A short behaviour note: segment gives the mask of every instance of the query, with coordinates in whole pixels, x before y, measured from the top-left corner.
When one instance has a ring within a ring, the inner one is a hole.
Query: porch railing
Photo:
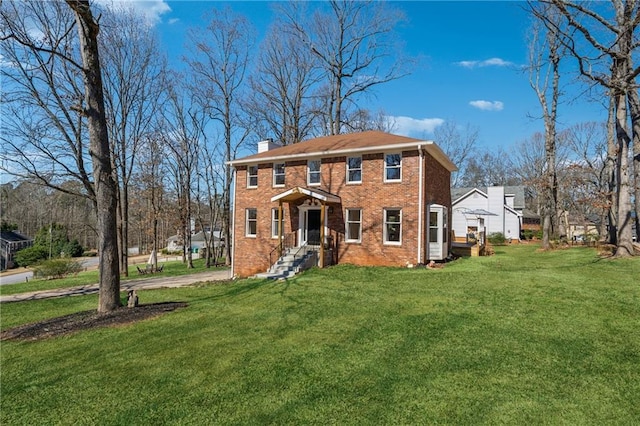
[[[273,265],[287,250],[296,246],[296,232],[293,232],[283,236],[282,242],[280,243],[270,252],[269,257],[270,265]]]

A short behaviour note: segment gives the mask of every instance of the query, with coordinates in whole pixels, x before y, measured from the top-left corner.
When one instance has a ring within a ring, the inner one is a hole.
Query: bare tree
[[[95,187],[98,222],[98,235],[100,260],[99,265],[100,282],[98,312],[109,312],[120,306],[120,283],[117,238],[115,230],[117,206],[117,186],[113,178],[111,164],[107,124],[106,120],[98,42],[99,27],[92,14],[88,0],[66,0],[68,5],[74,12],[79,36],[81,57],[83,65],[82,72],[85,88],[85,105],[81,113],[87,118]]]
[[[374,113],[367,109],[358,109],[349,114],[345,124],[347,132],[359,132],[372,130],[392,133],[396,127],[396,123],[394,119],[388,115],[381,109]]]
[[[467,124],[463,129],[453,120],[446,120],[442,125],[437,127],[434,131],[434,138],[436,142],[443,150],[457,167],[459,171],[453,174],[452,186],[457,188],[460,184],[460,179],[463,174],[467,164],[471,159],[476,147],[479,132],[477,128]]]
[[[255,118],[259,134],[263,138],[269,137],[284,145],[296,143],[308,137],[313,130],[316,119],[316,114],[313,107],[313,88],[320,76],[314,66],[314,57],[310,51],[295,38],[286,36],[282,31],[282,22],[276,22],[271,28],[260,49],[255,72],[249,79],[252,93],[246,108]]]
[[[611,202],[611,193],[610,182],[607,167],[607,127],[605,123],[589,122],[572,125],[567,131],[568,148],[573,158],[566,162],[567,176],[565,189],[569,194],[572,209],[585,217],[598,216],[600,239],[607,236],[606,224],[608,220]]]
[[[113,179],[106,121],[98,41],[99,26],[93,17],[88,1],[66,0],[67,8],[61,2],[6,2],[0,10],[2,50],[3,56],[12,63],[10,67],[3,67],[3,77],[8,77],[10,89],[13,110],[18,115],[6,125],[12,130],[2,138],[10,147],[2,164],[8,164],[10,172],[29,176],[60,191],[69,192],[69,188],[55,183],[54,165],[51,174],[42,173],[51,164],[58,166],[58,175],[79,179],[86,194],[93,200],[97,216],[98,249],[100,257],[100,282],[98,312],[108,312],[120,306],[119,294],[120,284],[116,228],[116,207],[117,187]],[[85,125],[88,129],[89,146],[87,147],[83,131]],[[92,165],[92,174],[87,169],[88,157]],[[73,38],[74,25],[77,31],[77,39]]]
[[[500,185],[504,186],[517,184],[521,181],[516,176],[511,157],[502,149],[495,149],[490,151],[488,150],[478,152],[469,158],[465,165],[465,169],[459,179],[459,183],[460,187],[471,187],[494,186]]]
[[[324,82],[318,90],[318,96],[322,98],[320,105],[326,127],[322,130],[324,134],[339,134],[344,131],[350,108],[357,109],[357,101],[360,96],[371,92],[374,87],[400,78],[408,74],[412,61],[401,54],[402,50],[394,37],[394,29],[404,18],[401,12],[381,2],[365,1],[331,0],[327,11],[316,10],[310,19],[306,17],[299,3],[288,3],[279,10],[286,18],[287,24],[284,30],[296,37],[316,58],[318,65],[324,74]]]
[[[551,249],[551,239],[558,237],[558,183],[556,167],[557,109],[560,97],[560,62],[563,55],[563,33],[559,22],[561,18],[554,6],[542,3],[538,4],[530,3],[533,13],[541,19],[533,22],[529,50],[529,65],[530,85],[535,92],[541,107],[544,125],[545,147],[545,159],[543,195],[544,202],[542,212],[542,248],[546,250]],[[546,27],[541,23],[547,20],[553,24]]]
[[[193,268],[193,262],[191,250],[192,220],[192,186],[195,182],[200,152],[201,136],[204,130],[206,121],[205,112],[190,98],[186,98],[190,91],[179,92],[175,89],[181,87],[177,84],[170,86],[169,101],[164,109],[164,117],[163,142],[170,154],[167,160],[167,166],[173,179],[174,190],[177,198],[180,221],[180,229],[178,234],[182,236],[183,246],[183,260],[189,268]],[[176,74],[175,79],[182,78]]]
[[[3,113],[1,138],[3,147],[0,166],[5,173],[62,191],[68,191],[59,184],[74,178],[82,183],[83,191],[76,194],[86,196],[95,201],[95,192],[90,169],[91,160],[89,156],[86,138],[86,121],[81,112],[83,92],[77,34],[73,31],[74,17],[71,10],[62,2],[21,2],[5,1],[0,9],[1,52],[6,65],[1,68],[3,83],[2,97]]]
[[[132,6],[111,6],[102,16],[100,46],[102,54],[108,122],[114,166],[115,178],[119,186],[118,199],[120,267],[124,275],[128,275],[129,203],[129,186],[138,153],[145,136],[150,133],[154,115],[158,112],[162,90],[167,82],[164,82],[166,65],[164,56],[158,49],[158,43],[156,35],[143,16],[135,11]]]
[[[235,158],[238,149],[244,144],[251,132],[251,127],[247,125],[247,118],[242,108],[243,91],[251,49],[253,45],[253,30],[249,23],[243,16],[233,13],[230,8],[221,11],[212,9],[206,30],[192,30],[189,35],[191,50],[187,61],[192,71],[192,84],[191,89],[195,96],[194,101],[200,104],[220,127],[224,149],[224,155],[220,162],[226,168],[222,192],[224,199],[223,231],[226,241],[230,242],[231,224],[231,196],[232,168],[227,163]],[[226,244],[226,257],[228,265],[231,261],[230,244]]]
[[[630,256],[634,253],[632,243],[632,218],[630,166],[629,161],[632,140],[635,146],[640,143],[640,135],[632,132],[640,126],[637,122],[640,118],[640,103],[636,102],[638,88],[637,79],[640,72],[640,67],[633,64],[634,54],[640,45],[637,29],[640,25],[640,4],[637,0],[611,1],[608,9],[601,3],[579,3],[563,0],[544,0],[556,7],[566,26],[563,39],[565,46],[576,61],[581,74],[600,85],[610,92],[613,100],[616,137],[616,164],[615,168],[616,190],[615,202],[617,211],[616,257]],[[542,17],[546,27],[555,27],[559,32],[564,30],[552,21]],[[637,169],[640,165],[640,155],[634,161]]]
[[[141,188],[140,195],[140,199],[144,201],[146,205],[145,212],[141,215],[144,223],[140,225],[144,230],[148,229],[148,224],[151,223],[151,242],[152,266],[155,271],[157,268],[157,255],[159,248],[159,232],[158,228],[160,216],[163,205],[165,190],[165,149],[162,136],[155,132],[143,138],[140,152],[136,159],[138,163],[137,171],[138,181]]]

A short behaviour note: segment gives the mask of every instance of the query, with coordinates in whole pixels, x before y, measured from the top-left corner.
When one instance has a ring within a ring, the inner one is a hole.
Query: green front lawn
[[[540,254],[534,246],[498,247],[495,257],[461,259],[440,270],[379,268],[358,268],[345,265],[308,272],[288,282],[243,280],[230,284],[140,292],[141,302],[187,301],[190,307],[125,327],[103,329],[37,342],[1,342],[1,425],[26,424],[552,424],[640,424],[640,258],[614,261],[598,259],[594,250],[585,247]],[[0,314],[2,328],[85,309],[95,309],[97,296],[2,304]]]

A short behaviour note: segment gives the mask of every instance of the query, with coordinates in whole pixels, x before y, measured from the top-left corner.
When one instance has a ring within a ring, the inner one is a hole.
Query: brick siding
[[[286,180],[284,187],[273,187],[272,163],[258,165],[258,188],[247,188],[247,166],[237,166],[236,171],[235,204],[234,213],[235,227],[234,274],[243,277],[266,271],[270,265],[270,253],[277,247],[278,239],[271,237],[272,208],[278,208],[278,202],[271,202],[271,198],[294,187],[316,188],[340,197],[341,205],[330,205],[327,211],[328,234],[337,245],[336,262],[360,265],[404,266],[408,263],[416,263],[418,259],[419,169],[420,156],[417,150],[402,152],[402,182],[384,182],[384,153],[362,155],[362,183],[346,184],[346,156],[322,158],[321,171],[321,185],[310,187],[307,183],[307,160],[286,162],[285,168]],[[440,204],[450,208],[451,204],[450,185],[450,172],[426,152],[425,155],[423,202]],[[401,245],[383,244],[383,216],[385,208],[402,208]],[[354,208],[362,208],[362,240],[357,243],[345,242],[345,210]],[[284,215],[284,235],[297,231],[299,222],[299,206],[304,200],[293,203],[283,203]],[[257,208],[257,237],[246,237],[246,208]],[[428,226],[425,207],[422,227],[427,231]],[[423,238],[422,259],[425,254],[426,238]],[[449,224],[451,219],[449,210]]]

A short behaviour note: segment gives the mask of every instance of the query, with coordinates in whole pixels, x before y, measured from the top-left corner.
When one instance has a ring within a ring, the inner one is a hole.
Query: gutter
[[[430,153],[434,158],[450,171],[454,171],[458,170],[444,152],[432,141],[423,141],[419,143],[414,142],[408,143],[368,147],[333,150],[316,151],[284,155],[276,155],[254,158],[256,156],[250,156],[243,159],[233,160],[225,163],[232,166],[259,164],[287,160],[306,159],[312,157],[333,157],[348,154],[352,154],[373,153],[389,151],[399,151],[405,149],[412,148],[420,150],[424,146],[426,146],[426,151]]]
[[[424,213],[423,196],[424,157],[424,153],[421,145],[418,146],[419,156],[419,176],[418,199],[418,227],[419,231],[417,248],[418,252],[417,259],[418,264],[424,263],[422,261],[422,249],[424,242],[424,224],[423,217]]]
[[[234,167],[233,176],[233,182],[234,180],[233,188],[232,207],[230,212],[232,215],[232,223],[231,230],[232,238],[230,239],[232,243],[231,262],[231,278],[235,278],[235,268],[234,270],[235,262],[236,243],[235,238],[236,234],[235,223],[236,200],[237,186],[237,171]]]

